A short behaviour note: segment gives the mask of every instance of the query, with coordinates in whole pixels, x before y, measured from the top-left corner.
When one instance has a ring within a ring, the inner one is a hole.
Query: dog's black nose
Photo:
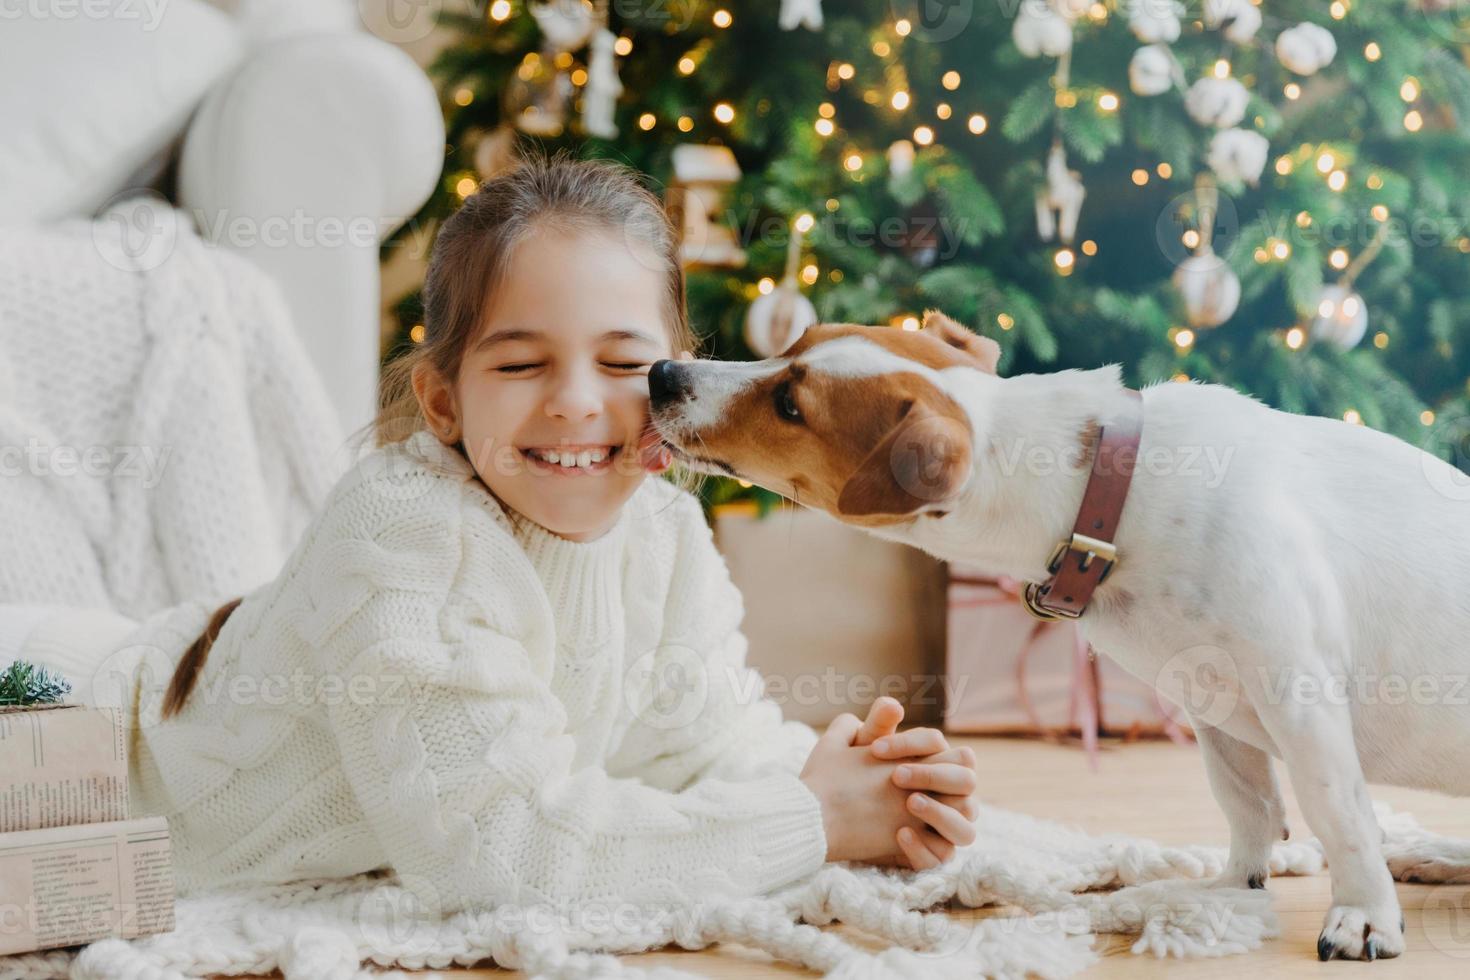
[[[682,398],[688,391],[688,379],[680,369],[678,362],[666,359],[654,362],[648,374],[650,398],[653,405],[665,404]]]

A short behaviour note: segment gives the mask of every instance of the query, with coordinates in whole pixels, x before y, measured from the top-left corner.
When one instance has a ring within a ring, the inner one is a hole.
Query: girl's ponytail
[[[165,695],[161,713],[165,719],[178,713],[194,687],[210,649],[229,616],[242,601],[243,597],[232,600],[219,607],[212,615],[203,633],[191,644],[178,663]]]

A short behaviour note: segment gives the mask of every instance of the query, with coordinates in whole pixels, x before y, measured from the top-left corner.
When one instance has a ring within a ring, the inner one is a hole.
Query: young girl
[[[390,405],[378,421],[383,444],[342,479],[276,579],[219,610],[179,662],[162,705],[142,705],[134,748],[134,813],[169,816],[181,891],[224,881],[336,876],[389,867],[449,909],[497,903],[588,899],[665,900],[766,892],[810,873],[827,860],[896,861],[929,868],[972,839],[973,756],[929,729],[894,734],[901,711],[885,699],[863,724],[845,715],[820,740],[805,726],[784,721],[745,662],[741,605],[695,497],[648,473],[667,464],[643,449],[650,363],[692,347],[673,232],[658,201],[626,170],[603,162],[533,161],[484,184],[440,230],[428,272],[424,342],[393,368],[411,412],[407,437],[391,439],[401,405]]]

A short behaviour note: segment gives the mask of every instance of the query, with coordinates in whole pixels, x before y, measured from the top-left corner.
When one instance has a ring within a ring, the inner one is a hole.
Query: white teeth
[[[606,456],[604,452],[600,450],[592,450],[589,455],[590,462],[593,464],[597,464],[604,460]]]
[[[547,462],[554,464],[559,463],[561,458],[559,453],[555,451],[549,451],[543,455],[543,459]]]
[[[590,450],[584,450],[577,454],[577,465],[583,468],[589,468],[592,462],[592,454]]]
[[[560,456],[560,463],[564,468],[568,468],[576,466],[577,462],[575,453],[567,453]]]
[[[564,451],[548,450],[544,451],[528,450],[528,454],[550,465],[558,465],[564,468],[589,468],[602,462],[611,456],[611,450],[598,450]]]

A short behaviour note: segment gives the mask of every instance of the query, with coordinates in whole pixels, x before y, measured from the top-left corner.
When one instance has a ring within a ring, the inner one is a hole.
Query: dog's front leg
[[[1306,820],[1322,844],[1332,878],[1333,902],[1318,941],[1318,958],[1373,959],[1399,956],[1405,949],[1403,917],[1381,847],[1381,831],[1373,814],[1352,733],[1350,711],[1346,704],[1325,702],[1302,704],[1287,696],[1273,703],[1257,704],[1258,716],[1281,753]]]
[[[1195,730],[1203,755],[1206,770],[1214,795],[1224,812],[1231,827],[1230,857],[1221,884],[1237,887],[1264,888],[1269,874],[1269,861],[1272,843],[1286,836],[1285,810],[1270,757],[1266,753],[1208,725],[1196,724]]]

